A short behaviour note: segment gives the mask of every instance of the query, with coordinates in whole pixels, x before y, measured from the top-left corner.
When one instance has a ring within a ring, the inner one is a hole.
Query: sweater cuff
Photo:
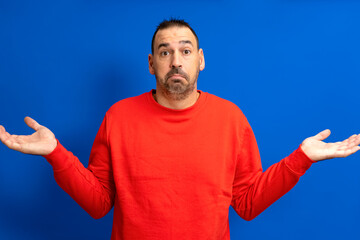
[[[57,145],[56,147],[50,154],[42,156],[52,165],[54,171],[59,171],[64,170],[68,168],[72,165],[71,160],[71,156],[72,154],[63,147],[57,139]]]
[[[312,164],[316,162],[316,161],[311,160],[303,151],[301,148],[301,146],[299,146],[298,149],[293,152],[285,161],[285,163],[290,170],[297,174],[301,176],[302,175],[310,168]]]

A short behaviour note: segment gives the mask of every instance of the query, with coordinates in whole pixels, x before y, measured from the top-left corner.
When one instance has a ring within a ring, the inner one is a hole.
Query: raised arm
[[[0,125],[0,140],[11,149],[24,153],[44,156],[53,167],[55,180],[63,190],[69,194],[76,202],[94,218],[99,218],[104,216],[112,208],[114,199],[115,192],[109,155],[107,146],[105,126],[105,120],[102,124],[95,140],[91,153],[89,167],[85,168],[78,158],[64,148],[57,140],[52,132],[47,128],[39,124],[30,117],[26,117],[25,121],[28,126],[36,131],[31,135],[12,135],[6,131],[4,127]]]
[[[330,130],[325,130],[314,136],[305,139],[299,148],[287,157],[271,166],[263,172],[261,166],[260,157],[255,138],[250,127],[246,131],[246,140],[242,147],[242,154],[238,159],[236,176],[234,181],[232,206],[238,214],[246,220],[250,220],[254,218],[278,199],[289,191],[297,183],[299,179],[311,165],[314,162],[337,157],[345,157],[359,150],[360,139],[360,135],[354,135],[340,142],[332,143],[326,143],[322,141],[330,135]]]

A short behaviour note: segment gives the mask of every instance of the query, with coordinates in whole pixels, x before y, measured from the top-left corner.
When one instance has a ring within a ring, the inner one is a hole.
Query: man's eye
[[[188,55],[192,52],[191,51],[187,49],[182,52],[186,55]]]
[[[165,56],[169,55],[169,52],[167,51],[162,51],[161,54],[161,56]]]

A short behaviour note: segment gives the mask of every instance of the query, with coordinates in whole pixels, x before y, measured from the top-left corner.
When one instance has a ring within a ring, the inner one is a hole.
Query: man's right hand
[[[25,117],[24,122],[30,127],[36,131],[36,132],[31,135],[12,135],[7,132],[4,127],[0,125],[0,139],[8,148],[24,153],[28,154],[41,155],[46,155],[51,153],[55,149],[57,145],[57,141],[54,134],[47,128],[39,124],[33,119],[29,117]]]

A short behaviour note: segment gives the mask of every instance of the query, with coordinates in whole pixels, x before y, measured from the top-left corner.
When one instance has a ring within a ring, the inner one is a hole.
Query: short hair
[[[182,19],[170,18],[172,19],[167,20],[163,20],[157,27],[153,35],[152,40],[151,46],[152,54],[154,53],[154,45],[155,37],[158,31],[164,29],[166,29],[172,27],[186,27],[191,30],[191,31],[194,35],[196,39],[197,45],[198,50],[199,48],[199,40],[195,32],[190,26],[189,24]]]

